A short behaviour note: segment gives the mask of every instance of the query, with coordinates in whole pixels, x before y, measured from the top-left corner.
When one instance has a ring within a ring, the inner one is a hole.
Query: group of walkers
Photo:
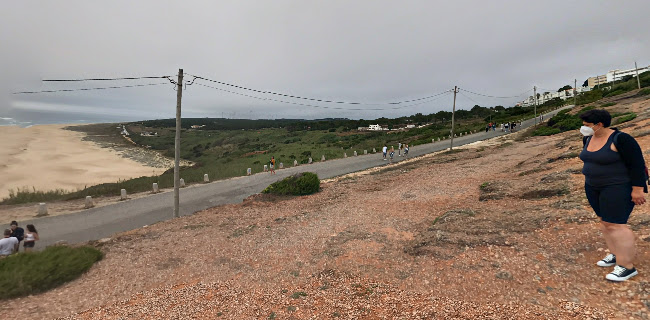
[[[37,231],[33,224],[26,225],[27,231],[20,227],[16,221],[12,221],[9,229],[4,229],[4,237],[0,241],[0,258],[3,258],[15,253],[19,252],[20,242],[23,242],[24,251],[27,252],[31,251],[35,246],[35,242],[39,240],[39,236]]]
[[[382,147],[383,160],[389,160],[392,162],[394,158],[394,155],[395,151],[394,146],[391,146],[390,151],[390,153],[387,146],[386,144]],[[408,157],[409,148],[409,144],[404,144],[400,143],[398,143],[398,156],[402,157],[400,156]],[[388,154],[389,158],[386,158]]]
[[[517,122],[508,122],[500,124],[500,128],[502,132],[515,132],[517,126]],[[485,132],[489,132],[491,130],[496,132],[496,128],[497,124],[492,122],[491,122],[486,125]],[[521,125],[521,124],[522,123],[518,124]]]

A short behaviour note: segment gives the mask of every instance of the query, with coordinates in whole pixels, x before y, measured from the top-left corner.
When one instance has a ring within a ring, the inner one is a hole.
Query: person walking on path
[[[401,156],[401,151],[403,146],[401,142],[399,142],[398,145],[398,156],[402,157]]]
[[[392,164],[394,156],[394,150],[395,152],[394,146],[391,146],[390,155],[390,161]]]
[[[385,144],[382,149],[383,156],[383,160],[387,160],[387,147]]]
[[[272,158],[270,160],[270,171],[269,169],[270,174],[274,174],[276,173],[274,169],[275,165],[275,160],[273,155]]]
[[[404,156],[407,157],[408,157],[409,147],[409,145],[407,144],[405,144],[404,151]]]
[[[40,239],[38,233],[34,225],[33,224],[29,224],[25,227],[27,228],[27,232],[25,232],[24,243],[24,252],[28,252],[32,251],[35,246],[35,241],[41,240]]]
[[[601,229],[610,253],[596,264],[602,267],[614,266],[613,271],[605,276],[607,280],[616,281],[624,281],[638,274],[634,264],[636,252],[634,232],[627,226],[628,219],[635,205],[641,205],[645,203],[644,191],[647,194],[647,170],[641,149],[633,137],[615,128],[609,128],[611,121],[611,115],[605,110],[594,109],[584,112],[580,116],[583,122],[580,132],[584,135],[583,142],[583,149],[579,157],[584,163],[582,172],[585,176],[585,191],[589,204],[601,220]]]
[[[10,223],[10,227],[11,231],[10,237],[14,237],[18,239],[19,243],[22,241],[23,241],[24,235],[24,229],[20,227],[18,227],[18,225],[17,221],[13,221]]]
[[[9,229],[5,229],[4,232],[4,238],[0,240],[0,258],[3,258],[12,254],[18,250],[19,246],[19,242],[17,238],[11,236],[12,231]]]

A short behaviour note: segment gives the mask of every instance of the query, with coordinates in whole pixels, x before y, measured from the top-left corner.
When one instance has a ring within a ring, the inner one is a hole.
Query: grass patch
[[[320,181],[316,173],[304,172],[286,178],[280,181],[273,183],[263,190],[263,193],[267,193],[285,195],[305,195],[312,194],[320,190]]]
[[[641,90],[635,95],[637,96],[641,96],[650,95],[650,88],[646,88]]]
[[[614,118],[613,124],[619,124],[630,121],[636,118],[638,116],[634,113],[628,113],[630,114],[623,115],[615,119]]]
[[[290,296],[292,297],[290,298],[297,299],[301,297],[306,297],[307,295],[307,293],[300,291],[299,292],[295,292]]]
[[[94,248],[88,247],[80,247],[76,248],[64,246],[51,246],[42,251],[16,254],[0,260],[0,299],[8,299],[40,293],[59,286],[77,278],[88,270],[96,262],[103,258],[102,252]]]
[[[49,191],[42,191],[36,190],[34,186],[30,189],[25,187],[17,190],[10,189],[8,197],[3,199],[0,203],[10,205],[15,204],[28,203],[43,202],[47,202],[60,199],[64,196],[71,193],[62,189],[58,189]]]
[[[610,103],[606,103],[600,106],[602,108],[608,107],[616,105],[616,103],[614,102],[608,102]]]

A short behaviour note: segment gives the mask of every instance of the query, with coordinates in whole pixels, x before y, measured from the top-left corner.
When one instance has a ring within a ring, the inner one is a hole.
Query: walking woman
[[[35,241],[41,240],[39,238],[38,232],[33,224],[29,224],[26,226],[27,230],[25,233],[24,240],[24,252],[28,252],[32,251],[35,245]]]
[[[589,203],[595,212],[601,219],[601,229],[610,252],[606,257],[597,262],[597,266],[606,267],[614,266],[613,271],[606,275],[606,279],[613,281],[624,281],[638,274],[634,264],[636,252],[634,234],[627,225],[628,219],[635,205],[641,205],[645,203],[644,192],[647,193],[647,181],[644,161],[642,152],[636,140],[629,135],[614,128],[609,128],[611,121],[611,115],[605,110],[588,110],[579,116],[584,121],[580,131],[584,136],[584,146],[579,158],[584,162],[582,171],[585,176],[585,191]]]

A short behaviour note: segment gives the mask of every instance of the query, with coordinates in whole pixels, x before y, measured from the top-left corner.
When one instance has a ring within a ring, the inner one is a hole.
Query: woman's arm
[[[643,192],[647,192],[647,182],[645,179],[645,161],[640,147],[635,139],[628,134],[621,132],[618,137],[618,142],[616,146],[620,155],[628,170],[632,186],[641,187]]]

